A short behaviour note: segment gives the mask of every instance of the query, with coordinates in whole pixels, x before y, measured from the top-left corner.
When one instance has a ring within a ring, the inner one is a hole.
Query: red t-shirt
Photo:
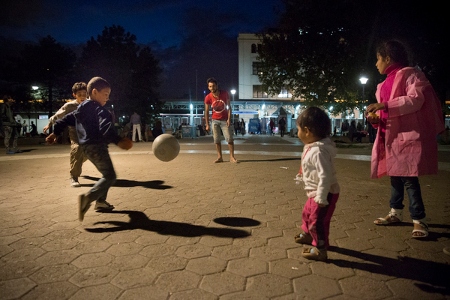
[[[228,111],[227,107],[229,104],[229,97],[228,92],[224,90],[220,90],[219,92],[219,96],[218,98],[214,97],[212,93],[209,93],[205,98],[204,103],[209,105],[212,109],[212,119],[215,120],[228,120]]]

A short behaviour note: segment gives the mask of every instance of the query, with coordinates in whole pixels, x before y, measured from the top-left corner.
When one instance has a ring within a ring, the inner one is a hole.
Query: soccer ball
[[[174,159],[178,156],[180,149],[179,143],[175,137],[169,134],[160,134],[153,142],[152,147],[152,151],[156,158],[164,162],[170,161]]]

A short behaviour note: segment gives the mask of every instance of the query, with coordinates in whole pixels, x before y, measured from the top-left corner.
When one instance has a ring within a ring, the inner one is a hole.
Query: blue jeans
[[[403,209],[404,191],[405,187],[408,195],[409,201],[409,209],[410,215],[413,220],[420,220],[426,217],[423,201],[421,194],[421,190],[419,181],[418,177],[406,177],[390,176],[391,186],[391,192],[390,207],[396,209]]]
[[[103,177],[99,179],[87,194],[91,201],[105,201],[107,197],[108,189],[114,184],[116,180],[116,175],[108,150],[108,144],[84,144],[86,145],[81,145],[84,153],[88,159],[92,162],[97,169],[102,175]]]

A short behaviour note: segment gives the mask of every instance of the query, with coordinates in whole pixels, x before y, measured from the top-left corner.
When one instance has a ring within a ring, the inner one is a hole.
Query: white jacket
[[[334,164],[334,159],[337,152],[334,142],[332,142],[330,138],[326,138],[304,146],[301,163],[302,169],[302,179],[304,183],[304,188],[308,197],[314,197],[314,201],[319,204],[329,205],[327,199],[328,193],[336,194],[340,192],[340,187],[337,180]]]

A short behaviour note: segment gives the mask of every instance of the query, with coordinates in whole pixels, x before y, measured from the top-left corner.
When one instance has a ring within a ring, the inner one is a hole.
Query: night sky
[[[83,45],[92,37],[97,38],[106,27],[121,26],[128,32],[136,36],[136,43],[143,46],[150,46],[159,59],[164,70],[162,77],[160,92],[161,98],[189,98],[202,100],[207,77],[216,77],[219,81],[219,86],[224,89],[236,88],[238,83],[237,38],[239,33],[253,33],[276,24],[278,13],[284,7],[280,0],[212,0],[208,1],[188,0],[130,0],[126,1],[108,0],[81,0],[77,1],[57,0],[8,0],[1,2],[4,9],[3,17],[0,21],[0,36],[28,42],[38,42],[40,38],[50,35],[59,43],[68,47],[73,47],[81,51],[79,45]],[[85,81],[90,79],[79,79]]]
[[[105,26],[120,25],[137,37],[137,42],[145,44],[157,44],[164,48],[179,45],[185,36],[186,29],[184,23],[193,15],[189,12],[197,11],[196,18],[204,23],[220,22],[230,36],[236,36],[240,32],[254,32],[274,23],[275,17],[274,8],[281,8],[281,2],[277,0],[213,0],[209,1],[187,0],[129,0],[125,1],[103,0],[81,0],[77,1],[55,0],[6,0],[6,10],[0,23],[0,28],[2,35],[22,40],[36,41],[40,38],[50,35],[61,43],[84,43],[92,36],[96,37],[103,30]]]

